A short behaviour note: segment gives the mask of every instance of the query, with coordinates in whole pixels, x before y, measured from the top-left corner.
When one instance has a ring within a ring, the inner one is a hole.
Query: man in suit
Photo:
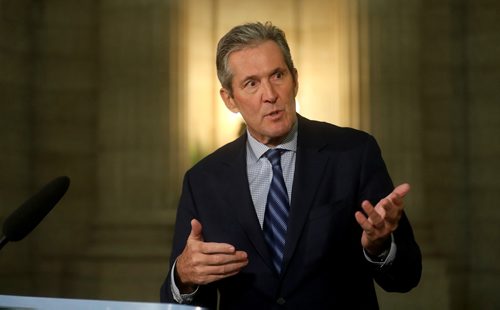
[[[220,40],[217,49],[217,72],[222,86],[220,94],[228,109],[241,114],[247,126],[246,133],[203,159],[186,173],[177,214],[170,270],[161,289],[161,300],[224,309],[378,309],[374,281],[387,291],[407,292],[419,283],[421,272],[421,255],[408,220],[403,210],[403,199],[410,189],[408,184],[393,186],[375,139],[367,133],[307,119],[295,113],[295,99],[298,89],[298,77],[284,33],[272,24],[251,23],[235,27]]]

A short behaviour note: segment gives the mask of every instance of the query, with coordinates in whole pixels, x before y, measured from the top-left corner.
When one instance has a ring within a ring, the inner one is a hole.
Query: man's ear
[[[224,88],[221,88],[220,91],[220,95],[226,106],[230,111],[234,113],[238,113],[239,111],[238,107],[237,106],[234,101],[234,98],[233,98],[228,90]]]

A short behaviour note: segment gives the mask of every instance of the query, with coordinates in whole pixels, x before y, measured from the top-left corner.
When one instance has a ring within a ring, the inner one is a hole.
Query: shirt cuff
[[[199,286],[197,286],[194,292],[187,294],[181,294],[176,284],[175,283],[175,274],[174,276],[177,259],[174,263],[172,268],[170,277],[171,277],[170,285],[172,294],[175,301],[181,304],[188,304],[192,303],[196,293],[197,293]]]
[[[391,265],[395,259],[397,250],[397,248],[396,244],[394,240],[394,237],[391,233],[391,244],[389,249],[384,251],[376,258],[370,257],[364,249],[363,250],[364,255],[367,260],[368,261],[379,268],[380,269],[382,269]]]

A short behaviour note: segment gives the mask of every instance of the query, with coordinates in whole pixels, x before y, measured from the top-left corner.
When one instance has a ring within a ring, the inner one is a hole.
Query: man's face
[[[229,110],[240,113],[245,121],[251,135],[261,143],[271,146],[278,145],[289,132],[296,120],[295,99],[298,88],[298,84],[292,74],[296,75],[296,72],[291,72],[286,65],[282,52],[276,43],[272,41],[267,41],[258,45],[231,53],[228,60],[230,69],[233,74],[232,84],[233,92],[231,97],[228,89],[221,89],[220,94]]]

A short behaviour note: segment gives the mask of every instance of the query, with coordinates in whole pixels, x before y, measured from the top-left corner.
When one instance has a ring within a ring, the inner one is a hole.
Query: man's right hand
[[[224,243],[216,243],[204,242],[201,223],[194,218],[191,222],[191,231],[188,237],[186,245],[181,255],[177,258],[175,274],[176,284],[182,294],[188,294],[195,290],[197,285],[204,285],[239,273],[241,269],[248,264],[248,257],[246,252],[242,251],[237,251],[234,246]]]

